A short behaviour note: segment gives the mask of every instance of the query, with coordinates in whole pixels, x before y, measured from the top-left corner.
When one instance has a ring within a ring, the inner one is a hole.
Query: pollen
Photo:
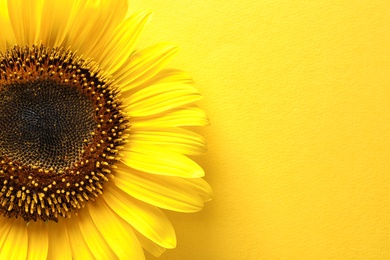
[[[111,81],[100,72],[97,65],[91,60],[83,60],[73,52],[59,48],[51,49],[42,45],[30,47],[22,47],[16,46],[0,54],[0,120],[2,124],[0,131],[0,212],[9,217],[21,217],[26,221],[48,220],[57,221],[59,217],[69,217],[103,192],[104,182],[109,181],[112,165],[119,160],[118,153],[125,140],[123,134],[128,128],[128,120],[122,113],[122,104],[117,90]]]

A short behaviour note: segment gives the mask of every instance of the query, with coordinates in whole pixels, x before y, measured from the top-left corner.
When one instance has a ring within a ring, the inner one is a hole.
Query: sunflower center
[[[70,166],[80,159],[81,152],[85,143],[82,141],[91,139],[91,132],[95,129],[97,124],[94,119],[94,109],[92,105],[92,101],[75,89],[64,84],[60,84],[53,80],[48,79],[22,83],[16,83],[3,86],[0,92],[0,121],[3,125],[0,129],[0,154],[16,162],[26,165],[35,165],[47,169],[52,168],[56,170],[63,169]]]
[[[100,70],[95,62],[81,59],[72,52],[58,48],[50,49],[42,46],[22,47],[16,46],[0,55],[0,212],[9,217],[21,217],[26,221],[48,220],[57,221],[59,217],[70,217],[72,213],[76,214],[86,203],[102,194],[104,182],[109,180],[112,166],[118,161],[118,152],[124,143],[126,138],[124,133],[127,129],[127,121],[121,110],[122,105],[118,97],[118,91]]]

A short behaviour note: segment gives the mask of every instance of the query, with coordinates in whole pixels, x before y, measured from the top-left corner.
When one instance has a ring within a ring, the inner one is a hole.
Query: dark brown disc
[[[79,59],[73,52],[60,49],[50,49],[43,46],[21,47],[17,46],[0,55],[0,120],[2,124],[0,131],[0,212],[9,217],[22,217],[25,221],[50,220],[57,221],[59,217],[69,217],[72,212],[76,213],[88,200],[92,200],[102,193],[104,182],[108,180],[112,166],[118,159],[118,150],[124,142],[124,133],[127,128],[127,120],[122,112],[118,91],[107,78],[100,73],[96,64],[91,61]]]

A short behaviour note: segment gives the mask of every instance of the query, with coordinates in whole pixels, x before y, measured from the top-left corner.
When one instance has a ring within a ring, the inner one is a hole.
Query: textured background
[[[209,113],[212,125],[201,130],[209,141],[209,153],[198,160],[207,172],[206,179],[215,189],[215,198],[201,212],[193,214],[167,213],[177,231],[178,241],[177,249],[166,252],[160,259],[386,259],[390,259],[390,12],[390,5],[387,0],[337,1],[301,1],[263,0],[259,1],[171,0],[131,1],[134,11],[144,9],[155,10],[155,16],[143,35],[140,46],[168,40],[179,44],[182,50],[171,65],[190,71],[204,96],[201,106]]]

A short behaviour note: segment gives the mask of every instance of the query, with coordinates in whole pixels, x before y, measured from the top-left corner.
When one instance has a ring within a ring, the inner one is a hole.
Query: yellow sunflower
[[[174,248],[176,244],[175,233],[169,221],[159,208],[183,212],[193,212],[201,209],[204,202],[211,199],[211,187],[201,178],[204,174],[203,169],[186,156],[205,152],[205,140],[200,136],[186,127],[207,125],[208,121],[203,111],[193,104],[201,98],[188,74],[180,70],[163,68],[176,52],[176,47],[165,43],[138,50],[134,48],[139,34],[152,15],[148,12],[141,12],[127,17],[128,5],[127,0],[66,1],[54,0],[0,0],[0,122],[0,212],[0,259],[144,259],[143,248],[158,257],[167,248]]]

